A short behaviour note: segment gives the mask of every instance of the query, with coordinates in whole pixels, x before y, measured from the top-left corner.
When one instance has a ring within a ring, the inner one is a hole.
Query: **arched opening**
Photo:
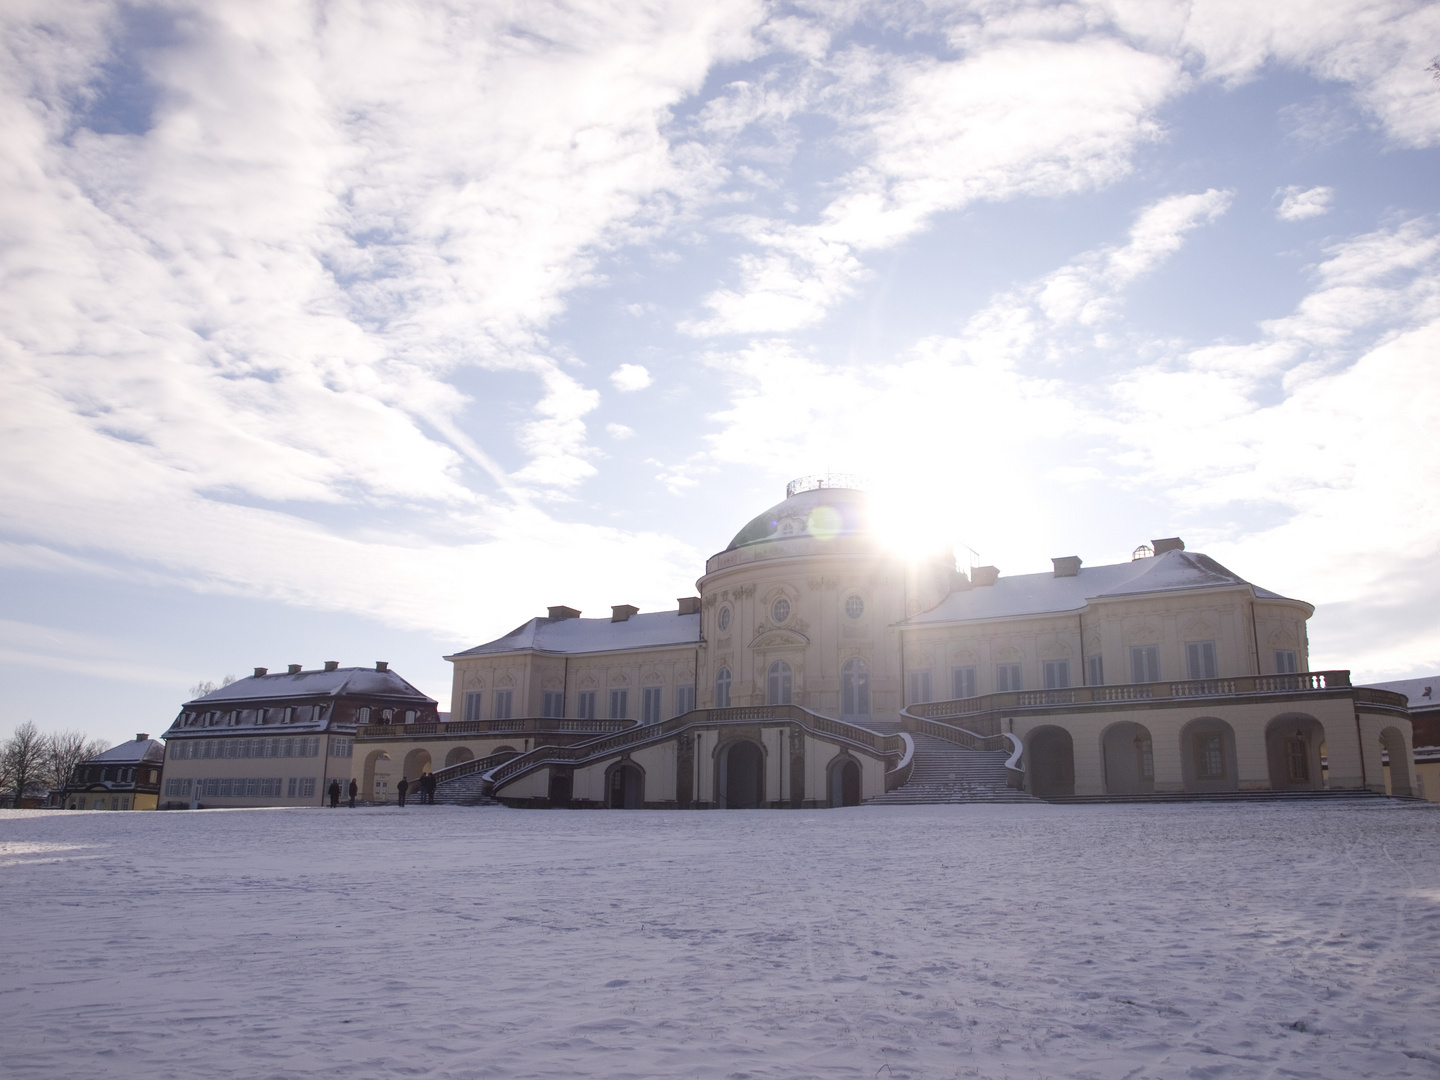
[[[448,767],[474,760],[474,754],[468,747],[455,747],[450,750],[447,755],[445,761],[446,768]]]
[[[1411,778],[1410,757],[1404,736],[1397,728],[1389,727],[1382,730],[1380,737],[1381,744],[1384,755],[1384,766],[1387,794],[1398,796],[1412,796],[1414,792]]]
[[[390,766],[391,760],[388,754],[381,750],[374,750],[367,755],[363,767],[361,787],[361,797],[369,801],[385,801],[389,795]]]
[[[510,757],[518,756],[520,752],[513,746],[503,745],[494,749],[489,756],[504,754]]]
[[[754,809],[763,805],[764,758],[762,748],[750,740],[739,740],[729,744],[721,758],[721,770],[720,787],[725,799],[724,808],[737,809]]]
[[[869,719],[871,711],[868,666],[865,660],[858,658],[851,658],[842,665],[842,718],[846,720]]]
[[[1066,729],[1054,726],[1037,728],[1028,736],[1025,757],[1031,793],[1042,798],[1074,795],[1074,762],[1072,737]]]
[[[412,783],[425,773],[430,772],[432,767],[431,754],[426,750],[418,748],[412,750],[407,754],[404,764],[404,777]]]
[[[1186,791],[1197,792],[1231,791],[1238,790],[1238,771],[1235,736],[1230,724],[1218,718],[1202,716],[1187,723],[1181,733],[1182,776]]]
[[[793,670],[788,661],[778,660],[770,665],[767,678],[767,705],[788,705],[792,703],[793,691]]]
[[[614,765],[607,771],[606,782],[606,804],[609,809],[642,809],[644,805],[644,773],[632,760],[622,760]]]
[[[1105,787],[1108,795],[1150,794],[1154,792],[1154,770],[1153,741],[1150,731],[1144,725],[1127,721],[1113,724],[1105,730],[1102,736]]]
[[[1322,790],[1325,786],[1322,770],[1322,749],[1325,739],[1324,727],[1314,718],[1304,714],[1287,714],[1273,718],[1267,725],[1265,735],[1270,786],[1274,790]]]
[[[730,708],[730,694],[732,678],[731,673],[728,667],[722,667],[717,671],[715,689],[715,709]]]
[[[856,759],[847,755],[841,755],[832,762],[829,768],[829,801],[831,807],[846,807],[861,805],[861,773],[859,763]]]
[[[548,801],[551,808],[569,808],[571,804],[572,788],[572,778],[569,770],[551,769],[548,793]]]

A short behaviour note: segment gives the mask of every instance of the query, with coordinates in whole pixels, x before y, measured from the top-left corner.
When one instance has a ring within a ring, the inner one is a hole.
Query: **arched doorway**
[[[507,761],[509,757],[519,756],[520,751],[513,747],[507,745],[503,745],[494,749],[489,756],[493,756],[503,754],[507,755]]]
[[[410,751],[405,759],[403,776],[412,783],[422,775],[431,771],[432,761],[430,753],[423,749],[417,748]]]
[[[1025,759],[1030,792],[1040,798],[1074,795],[1074,765],[1072,737],[1066,729],[1054,726],[1046,726],[1034,730],[1028,738]]]
[[[637,764],[627,759],[616,763],[607,771],[606,782],[606,804],[609,809],[642,809],[644,805],[644,774]]]
[[[1304,714],[1287,714],[1273,718],[1267,725],[1265,735],[1270,786],[1274,790],[1322,790],[1325,786],[1322,774],[1321,754],[1325,736],[1323,726],[1314,718]]]
[[[764,756],[761,747],[749,740],[737,740],[727,747],[721,760],[721,788],[725,798],[724,808],[737,809],[754,809],[763,805],[764,793],[763,776]]]
[[[1144,725],[1127,721],[1113,724],[1102,734],[1105,786],[1107,794],[1114,795],[1149,794],[1154,792],[1154,770],[1153,741],[1150,731]]]
[[[848,754],[837,757],[829,766],[829,801],[831,807],[846,807],[861,805],[861,774],[859,762]]]
[[[367,755],[363,768],[361,786],[361,797],[368,801],[384,801],[388,798],[391,760],[388,754],[381,750],[374,750]]]
[[[862,658],[851,658],[842,665],[842,720],[869,720],[871,711],[868,665]]]
[[[1181,733],[1182,774],[1186,791],[1199,792],[1232,791],[1238,790],[1238,772],[1235,737],[1230,724],[1218,718],[1201,716],[1187,723]]]
[[[1410,757],[1404,736],[1397,728],[1389,727],[1382,730],[1380,740],[1385,756],[1385,773],[1387,794],[1398,796],[1412,796],[1414,792],[1411,778]]]
[[[793,670],[789,662],[779,659],[769,666],[767,678],[767,705],[788,705],[792,703],[793,693]]]
[[[446,767],[448,767],[474,760],[474,754],[468,747],[455,747],[448,752],[445,762]]]
[[[548,793],[548,801],[551,808],[569,808],[571,804],[572,790],[572,778],[569,770],[559,769],[551,769]]]

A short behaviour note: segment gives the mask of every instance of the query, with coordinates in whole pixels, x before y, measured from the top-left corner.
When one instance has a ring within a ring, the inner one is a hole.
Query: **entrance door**
[[[613,769],[610,775],[610,782],[607,803],[610,808],[627,809],[643,809],[643,776],[636,765],[622,763]]]
[[[859,764],[853,759],[845,759],[831,768],[830,777],[830,801],[832,807],[858,806],[861,802],[860,791],[860,773]]]
[[[760,747],[749,741],[741,741],[732,745],[726,754],[726,808],[742,809],[759,808],[763,792],[762,782],[763,754]]]

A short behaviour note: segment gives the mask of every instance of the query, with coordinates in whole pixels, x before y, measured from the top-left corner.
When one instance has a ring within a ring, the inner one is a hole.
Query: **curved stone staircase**
[[[1005,763],[1009,755],[1003,751],[990,752],[969,750],[946,740],[922,734],[911,733],[915,744],[914,765],[909,781],[902,786],[868,801],[865,805],[900,805],[968,803],[1036,803],[1042,801],[1026,793],[1007,787]]]

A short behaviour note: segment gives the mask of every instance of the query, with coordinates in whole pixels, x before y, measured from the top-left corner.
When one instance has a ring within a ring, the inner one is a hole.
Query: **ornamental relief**
[[[1192,641],[1201,640],[1213,640],[1216,635],[1214,627],[1207,621],[1203,619],[1195,619],[1187,624],[1182,633],[1183,639]]]
[[[1023,661],[1023,653],[1018,649],[1012,646],[1006,645],[994,650],[994,659],[1000,663],[1014,663]]]
[[[1296,644],[1296,640],[1293,634],[1290,630],[1282,628],[1275,631],[1269,636],[1269,643],[1272,647],[1285,648],[1294,648]]]
[[[623,671],[618,671],[612,670],[609,679],[609,685],[613,686],[624,687],[630,685],[630,677]]]
[[[648,685],[663,685],[666,681],[662,673],[656,669],[652,668],[642,672],[641,679],[642,683]]]
[[[497,688],[514,688],[517,683],[513,675],[507,673],[499,677],[496,682]]]
[[[476,672],[472,672],[466,678],[464,682],[464,687],[471,690],[484,689],[487,685],[484,676]]]
[[[810,639],[796,632],[788,630],[774,630],[756,637],[749,646],[752,650],[759,649],[786,648],[804,648],[810,644]]]
[[[1127,643],[1132,645],[1155,644],[1160,643],[1160,632],[1157,625],[1148,621],[1132,626],[1126,636]]]
[[[807,584],[811,591],[833,591],[839,588],[840,583],[838,578],[833,577],[821,576],[808,579]]]
[[[595,689],[599,687],[599,681],[596,675],[592,672],[586,671],[579,677],[578,686],[582,689]]]
[[[543,680],[542,687],[545,689],[559,689],[563,688],[563,681],[560,677],[554,676],[549,676]]]
[[[1053,660],[1070,658],[1071,652],[1068,642],[1057,638],[1048,639],[1041,647],[1040,653],[1041,659]]]

